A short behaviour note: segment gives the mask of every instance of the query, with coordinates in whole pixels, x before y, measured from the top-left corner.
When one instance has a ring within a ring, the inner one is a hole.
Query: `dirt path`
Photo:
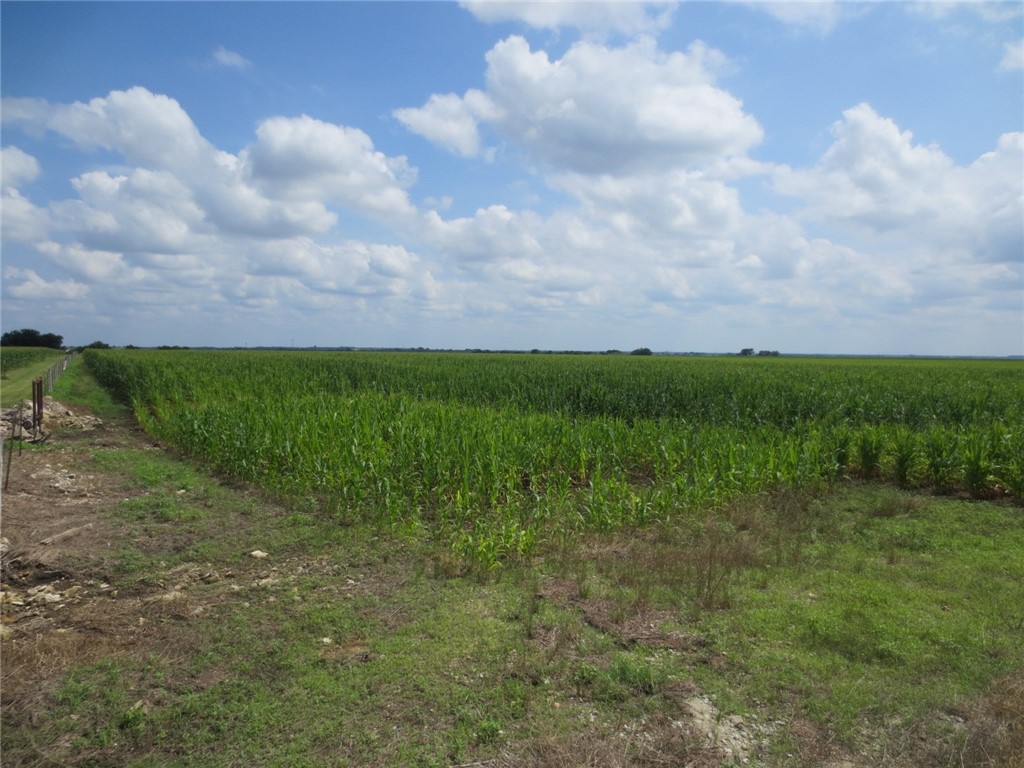
[[[231,569],[195,562],[181,562],[180,551],[204,532],[186,526],[169,536],[148,535],[137,525],[123,525],[114,513],[124,502],[151,494],[152,489],[120,472],[103,468],[96,455],[115,451],[164,452],[136,425],[127,419],[103,422],[48,401],[47,439],[34,445],[13,445],[8,485],[2,496],[0,575],[0,637],[3,641],[2,708],[5,728],[16,729],[46,721],[53,696],[72,667],[115,656],[136,659],[187,655],[196,642],[188,622],[239,591],[239,585],[260,577],[267,566],[256,558]],[[144,579],[125,574],[119,565],[125,551],[142,552],[156,559],[159,566]],[[69,744],[40,744],[35,754],[7,755],[17,762],[44,765],[59,764]],[[162,691],[141,685],[137,705],[142,710],[158,705]],[[165,552],[169,563],[158,562]]]

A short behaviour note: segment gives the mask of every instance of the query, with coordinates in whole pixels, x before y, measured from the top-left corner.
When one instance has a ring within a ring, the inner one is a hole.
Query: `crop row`
[[[668,381],[672,365],[646,366],[649,361],[636,358],[579,363],[562,357],[482,359],[483,370],[474,368],[474,356],[393,355],[394,363],[379,355],[104,352],[87,352],[88,363],[98,378],[131,402],[147,430],[224,471],[295,498],[309,499],[343,517],[385,520],[393,524],[429,528],[449,538],[458,552],[486,565],[528,553],[540,538],[554,531],[611,529],[665,519],[776,487],[828,482],[854,475],[983,496],[1002,494],[1024,498],[1024,430],[1017,415],[1020,402],[1000,401],[1015,422],[996,412],[991,402],[959,404],[980,414],[973,422],[853,420],[832,410],[779,425],[755,412],[757,402],[766,409],[793,385],[794,370],[818,388],[842,371],[871,382],[872,402],[895,402],[879,369],[806,364],[757,368],[746,361],[671,361],[695,398],[683,416],[647,418],[588,412],[575,400],[558,408],[529,406],[556,400],[552,382],[563,382],[561,393],[578,391],[578,383],[563,381],[572,370],[619,383],[619,393],[592,396],[607,402],[629,402],[630,395],[650,396],[649,373]],[[510,384],[492,379],[505,371],[523,395],[500,403],[469,395],[467,380],[495,393]],[[977,381],[964,374],[960,390],[969,394],[993,387],[1004,369],[975,368]],[[919,381],[920,370],[910,367],[902,398],[922,398],[907,381]],[[915,402],[918,412],[952,412],[953,405]],[[426,396],[425,389],[450,379],[449,396]],[[937,380],[919,385],[950,396],[939,368]],[[539,375],[532,385],[515,372],[524,362]],[[738,408],[731,419],[716,411],[724,401]],[[1020,391],[1020,368],[1008,382]],[[356,377],[361,359],[368,368]]]
[[[91,358],[115,369],[104,374],[108,385],[128,401],[138,397],[176,402],[197,402],[230,397],[279,397],[292,394],[341,395],[364,391],[406,395],[420,399],[570,416],[609,417],[626,420],[669,419],[699,424],[766,425],[789,428],[810,422],[821,424],[903,424],[917,429],[937,424],[957,426],[1024,422],[1024,364],[1012,361],[883,360],[790,358],[771,359],[394,353],[110,351]]]

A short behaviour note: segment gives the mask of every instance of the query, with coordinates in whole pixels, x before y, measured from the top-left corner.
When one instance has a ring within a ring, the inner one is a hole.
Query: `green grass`
[[[49,368],[59,361],[64,355],[62,350],[43,348],[34,348],[2,347],[0,351],[0,368],[2,375],[0,382],[0,407],[10,407],[24,400],[32,400],[32,383],[34,379],[45,375]]]
[[[865,723],[895,718],[907,726],[984,690],[998,678],[1021,672],[1024,655],[1024,537],[1021,509],[907,496],[888,489],[868,486],[843,492],[827,501],[828,535],[816,535],[796,564],[772,568],[769,576],[757,568],[734,587],[731,611],[720,614],[702,614],[697,624],[728,657],[742,661],[743,685],[736,689],[737,678],[717,679],[706,674],[701,681],[709,690],[770,702],[789,710],[794,709],[853,744]]]
[[[118,404],[107,390],[98,386],[92,376],[87,372],[82,355],[77,355],[72,358],[68,367],[57,380],[52,395],[59,401],[66,401],[88,409],[91,413],[101,418],[124,418],[127,410],[123,404]]]

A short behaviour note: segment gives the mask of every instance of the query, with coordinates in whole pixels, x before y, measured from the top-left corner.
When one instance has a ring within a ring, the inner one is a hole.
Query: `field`
[[[13,540],[5,564],[4,765],[270,766],[769,766],[773,768],[989,768],[1024,765],[1024,516],[1021,483],[1024,366],[998,361],[845,360],[450,354],[90,350],[58,382],[56,397],[104,417],[95,434],[62,433],[14,458],[14,481],[5,499],[4,534]],[[56,551],[37,541],[69,528],[82,531]]]
[[[537,542],[584,531],[608,531],[666,521],[726,504],[732,499],[782,488],[804,488],[852,477],[885,479],[902,486],[968,494],[976,498],[1024,497],[1024,367],[1000,362],[765,360],[522,355],[89,351],[86,361],[99,380],[129,404],[149,432],[221,470],[343,517],[427,527],[449,541],[456,555],[486,569],[531,554]]]
[[[6,407],[31,397],[31,383],[34,378],[44,375],[49,367],[59,361],[64,354],[62,350],[47,348],[25,347],[1,347],[0,352],[0,402],[0,406]]]

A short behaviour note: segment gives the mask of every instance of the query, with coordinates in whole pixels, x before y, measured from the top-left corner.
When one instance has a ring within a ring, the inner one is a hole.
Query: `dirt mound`
[[[43,417],[43,433],[66,429],[86,431],[95,429],[102,424],[102,420],[92,415],[75,413],[69,408],[48,396],[44,398]],[[13,437],[23,437],[27,439],[34,439],[32,419],[32,400],[25,400],[17,405],[0,410],[0,435],[4,440]]]

